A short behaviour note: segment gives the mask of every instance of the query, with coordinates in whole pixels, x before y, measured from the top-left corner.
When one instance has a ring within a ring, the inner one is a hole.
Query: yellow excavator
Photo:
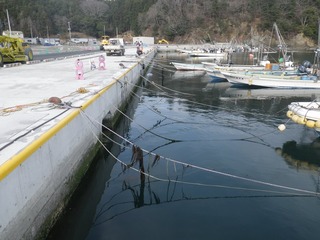
[[[105,35],[101,37],[100,48],[100,50],[104,50],[104,46],[107,45],[111,44],[110,43],[109,41],[110,37],[111,36]]]
[[[169,44],[169,42],[165,39],[160,39],[158,42],[158,44]]]
[[[25,63],[28,61],[32,61],[33,59],[33,52],[30,46],[25,42],[22,39],[13,37],[5,36],[0,36],[0,67],[3,67],[4,63],[8,63],[19,62]]]

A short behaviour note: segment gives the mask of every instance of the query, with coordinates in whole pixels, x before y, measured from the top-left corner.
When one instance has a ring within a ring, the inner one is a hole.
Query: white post
[[[7,17],[8,21],[9,35],[11,38],[11,27],[10,22],[8,9],[6,9]]]
[[[69,21],[68,24],[68,28],[70,40],[71,43],[71,26]]]

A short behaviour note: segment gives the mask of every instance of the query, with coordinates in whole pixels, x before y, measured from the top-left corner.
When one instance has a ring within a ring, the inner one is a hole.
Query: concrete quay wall
[[[43,133],[39,133],[39,137],[18,153],[10,158],[6,163],[0,166],[0,239],[4,240],[19,239],[39,239],[45,237],[48,231],[64,208],[81,179],[90,165],[93,155],[98,149],[98,138],[102,130],[101,123],[107,117],[115,117],[118,108],[122,106],[130,96],[130,92],[139,80],[144,71],[144,67],[152,60],[156,52],[152,49],[140,60],[116,78],[106,87],[102,89],[81,104],[81,107],[68,109],[62,112],[55,120],[55,124]]]

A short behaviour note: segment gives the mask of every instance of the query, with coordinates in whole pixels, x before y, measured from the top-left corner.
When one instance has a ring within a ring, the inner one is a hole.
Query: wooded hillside
[[[8,29],[8,24],[6,10],[8,10],[12,30],[21,30],[29,37],[47,37],[47,35],[64,37],[68,37],[68,21],[75,38],[80,36],[75,33],[82,33],[97,38],[105,34],[112,36],[131,31],[135,36],[142,35],[168,39],[172,42],[181,43],[192,43],[222,41],[232,41],[242,42],[249,41],[254,35],[262,38],[272,30],[272,24],[276,22],[284,38],[288,40],[293,39],[297,36],[302,36],[304,40],[310,38],[316,44],[318,37],[318,18],[320,11],[320,0],[194,0],[60,0],[0,0],[0,28],[1,32]]]

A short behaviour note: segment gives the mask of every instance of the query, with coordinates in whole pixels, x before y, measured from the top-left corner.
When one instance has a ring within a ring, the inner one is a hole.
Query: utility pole
[[[68,23],[68,28],[70,41],[71,43],[71,26],[69,21]]]
[[[50,43],[49,35],[49,32],[48,25],[47,26],[47,38]]]

